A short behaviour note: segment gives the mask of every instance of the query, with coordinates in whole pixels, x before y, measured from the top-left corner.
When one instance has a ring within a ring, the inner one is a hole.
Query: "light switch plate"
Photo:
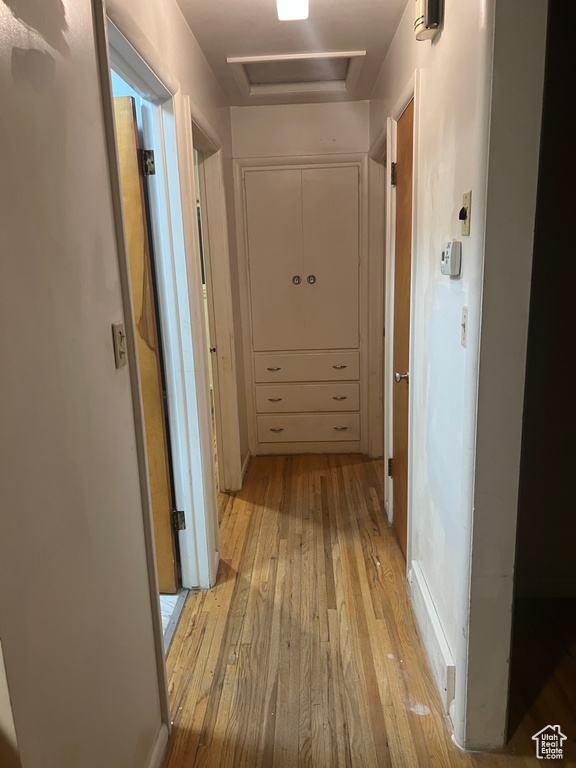
[[[466,218],[462,221],[461,234],[464,236],[470,236],[470,227],[471,205],[471,191],[470,191],[463,194],[463,199],[462,206],[466,211]]]
[[[124,326],[123,322],[119,321],[112,324],[112,330],[116,368],[118,369],[126,365],[126,339]]]

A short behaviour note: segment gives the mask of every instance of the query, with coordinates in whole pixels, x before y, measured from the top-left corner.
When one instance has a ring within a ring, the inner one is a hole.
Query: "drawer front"
[[[263,443],[288,442],[315,442],[360,440],[360,415],[355,413],[333,414],[298,414],[262,415],[258,416],[258,442]]]
[[[338,352],[303,354],[270,354],[254,356],[255,381],[259,383],[280,382],[295,382],[359,380],[359,352]]]
[[[257,413],[308,412],[347,411],[359,411],[360,402],[359,383],[343,382],[345,383],[271,385],[261,384],[256,386]]]

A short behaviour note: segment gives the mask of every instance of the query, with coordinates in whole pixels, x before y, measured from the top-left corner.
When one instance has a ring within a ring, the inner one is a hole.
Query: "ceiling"
[[[310,16],[305,21],[278,21],[275,0],[178,0],[180,7],[231,105],[295,103],[368,99],[405,6],[407,0],[310,0]],[[352,60],[355,65],[330,69],[339,80],[329,81],[325,68],[321,70],[318,61],[301,59],[291,65],[272,61],[240,63],[228,63],[227,59],[249,57],[286,57],[295,54],[340,53],[344,59],[352,52],[360,55]],[[306,83],[306,88],[290,83],[289,72],[294,72],[294,83]]]

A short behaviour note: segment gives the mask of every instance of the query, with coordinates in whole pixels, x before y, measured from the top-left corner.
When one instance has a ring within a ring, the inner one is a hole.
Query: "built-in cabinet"
[[[359,449],[361,437],[362,379],[360,301],[360,168],[357,163],[324,167],[286,167],[246,168],[243,175],[246,259],[251,360],[248,393],[252,399],[253,429],[256,453],[275,453],[297,447],[329,451]]]

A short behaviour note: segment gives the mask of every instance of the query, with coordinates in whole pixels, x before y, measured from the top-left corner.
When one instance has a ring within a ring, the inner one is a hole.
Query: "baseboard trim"
[[[166,749],[168,743],[169,731],[166,723],[162,723],[159,733],[148,764],[148,768],[162,768],[164,760]]]
[[[449,713],[450,705],[455,695],[455,664],[429,590],[421,568],[417,561],[412,561],[408,577],[410,588],[413,608],[427,654],[434,680],[440,693],[445,712]]]

